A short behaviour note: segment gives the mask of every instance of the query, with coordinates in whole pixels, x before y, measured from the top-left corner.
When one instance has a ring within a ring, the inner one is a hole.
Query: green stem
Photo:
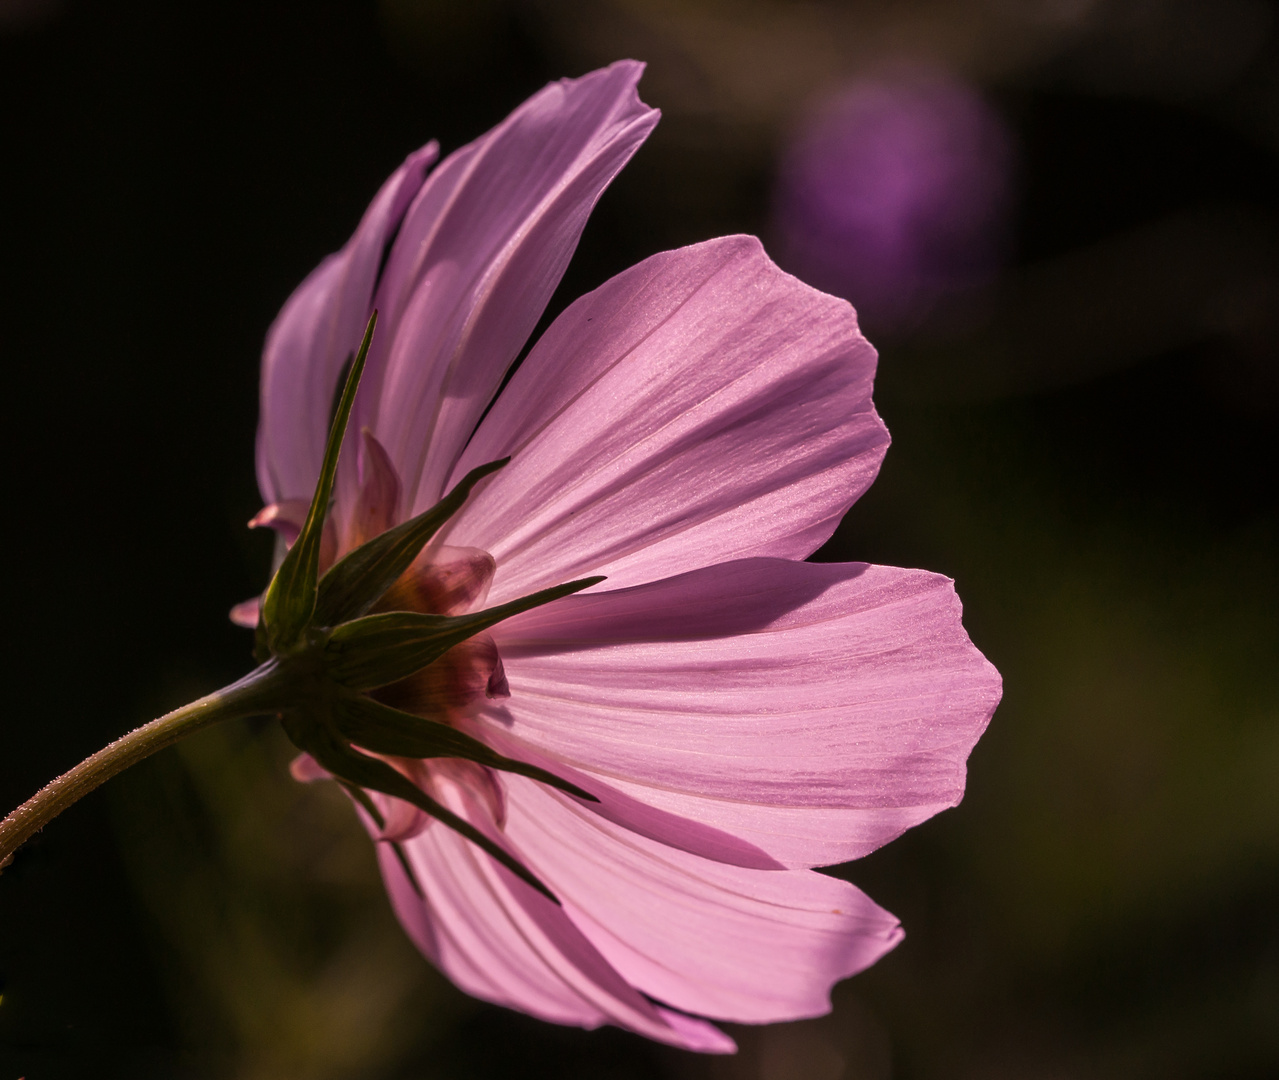
[[[17,848],[56,816],[107,780],[170,744],[221,721],[276,711],[280,697],[276,662],[270,661],[234,683],[164,715],[118,739],[48,784],[0,822],[0,870],[7,866]]]

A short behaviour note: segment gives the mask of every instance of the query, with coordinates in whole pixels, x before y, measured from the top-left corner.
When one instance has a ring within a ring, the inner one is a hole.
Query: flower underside
[[[468,821],[449,810],[429,793],[441,783],[457,783],[485,802],[496,825],[503,820],[501,789],[490,770],[517,772],[594,803],[592,795],[538,767],[504,757],[452,724],[478,702],[508,695],[500,655],[486,630],[504,619],[599,583],[601,576],[570,582],[488,609],[472,610],[485,596],[496,566],[487,551],[426,546],[481,479],[506,465],[506,459],[475,468],[436,506],[397,525],[399,480],[386,453],[369,432],[363,432],[363,483],[340,540],[330,505],[338,457],[376,321],[375,312],[352,363],[329,434],[319,480],[303,518],[298,505],[269,506],[251,524],[272,526],[291,542],[262,599],[255,637],[259,660],[276,665],[292,693],[278,713],[290,740],[360,803],[409,869],[397,842],[434,818],[465,836],[552,900],[556,897],[527,868]],[[392,797],[390,821],[368,793]],[[413,808],[407,820],[399,804]]]

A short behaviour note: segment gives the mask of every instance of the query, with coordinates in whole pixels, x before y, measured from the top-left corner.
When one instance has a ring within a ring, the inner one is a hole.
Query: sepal
[[[375,311],[369,321],[362,341],[353,361],[332,423],[318,480],[306,519],[296,540],[289,549],[267,589],[263,602],[262,615],[271,652],[277,655],[295,644],[311,621],[316,606],[318,573],[324,522],[329,508],[340,450],[377,319]]]
[[[434,615],[411,612],[392,612],[367,616],[336,626],[329,636],[324,656],[325,671],[336,682],[352,690],[371,690],[403,679],[432,663],[450,648],[509,617],[582,590],[603,581],[604,577],[596,576],[545,589],[502,605],[463,616]]]
[[[272,658],[271,650],[265,620],[260,616],[254,628],[254,644],[252,655],[259,664],[263,664]]]
[[[312,620],[316,625],[331,626],[357,618],[367,613],[412,563],[439,528],[461,508],[474,485],[509,462],[509,457],[477,467],[470,472],[436,505],[419,515],[372,538],[350,552],[329,569],[319,584]]]
[[[478,740],[449,725],[398,710],[363,695],[345,694],[334,701],[334,721],[342,735],[358,746],[373,753],[412,758],[431,758],[446,757],[466,759],[497,770],[515,773],[540,781],[582,799],[598,803],[595,796],[541,768],[503,756]]]
[[[318,763],[340,781],[366,790],[374,790],[410,803],[477,845],[531,886],[556,904],[561,903],[551,890],[511,854],[472,824],[439,803],[387,762],[360,752],[333,725],[329,716],[322,719],[287,712],[282,720],[286,732],[297,747],[312,755]]]

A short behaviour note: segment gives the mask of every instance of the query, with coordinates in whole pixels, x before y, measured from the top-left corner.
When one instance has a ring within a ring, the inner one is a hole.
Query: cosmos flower
[[[511,459],[481,480],[383,601],[383,608],[457,616],[592,574],[607,577],[593,588],[511,617],[457,645],[419,673],[372,692],[377,701],[463,733],[594,796],[594,802],[534,778],[461,758],[380,756],[539,879],[554,900],[450,826],[404,800],[356,791],[397,916],[419,949],[468,993],[563,1025],[616,1025],[689,1050],[732,1051],[733,1041],[705,1018],[761,1024],[828,1012],[831,984],[873,963],[902,939],[899,922],[851,884],[809,869],[860,857],[961,798],[967,756],[999,701],[999,677],[966,637],[951,581],[930,573],[869,565],[805,563],[875,477],[889,439],[870,401],[875,359],[850,306],[779,271],[752,237],[728,237],[653,256],[568,306],[503,385],[564,271],[593,204],[658,121],[635,93],[642,65],[628,62],[544,88],[495,129],[434,167],[435,143],[411,155],[377,195],[347,246],[321,264],[290,298],[266,339],[257,462],[266,508],[255,521],[296,537],[319,473],[336,389],[371,310],[381,313],[355,402],[320,559],[322,566],[437,502],[477,465]],[[330,775],[306,755],[293,768],[301,780]]]

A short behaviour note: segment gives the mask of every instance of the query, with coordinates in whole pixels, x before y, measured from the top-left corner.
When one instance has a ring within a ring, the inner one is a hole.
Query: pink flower
[[[852,885],[808,869],[860,857],[962,797],[966,757],[999,701],[1000,678],[965,636],[951,582],[931,573],[867,565],[804,563],[875,477],[889,438],[870,401],[876,353],[860,334],[852,307],[777,270],[753,237],[729,237],[654,256],[573,303],[548,329],[506,387],[498,390],[557,285],[595,200],[658,122],[634,91],[642,65],[625,62],[544,88],[494,130],[437,165],[435,143],[411,155],[377,195],[349,243],[301,284],[270,331],[264,358],[257,468],[269,525],[295,531],[317,479],[336,384],[373,308],[381,314],[353,415],[363,438],[350,440],[340,465],[325,561],[431,505],[472,468],[510,455],[510,464],[484,480],[395,588],[394,607],[454,614],[592,574],[608,575],[603,585],[509,619],[378,695],[385,703],[454,725],[505,755],[543,767],[598,797],[593,804],[528,778],[456,759],[391,759],[400,770],[532,870],[562,901],[558,906],[456,832],[400,801],[372,794],[382,824],[364,811],[395,911],[417,946],[467,992],[551,1021],[590,1028],[608,1022],[691,1050],[732,1051],[733,1041],[700,1016],[759,1024],[826,1013],[831,984],[870,965],[902,939],[899,923]],[[324,774],[305,757],[294,768],[302,779]]]

